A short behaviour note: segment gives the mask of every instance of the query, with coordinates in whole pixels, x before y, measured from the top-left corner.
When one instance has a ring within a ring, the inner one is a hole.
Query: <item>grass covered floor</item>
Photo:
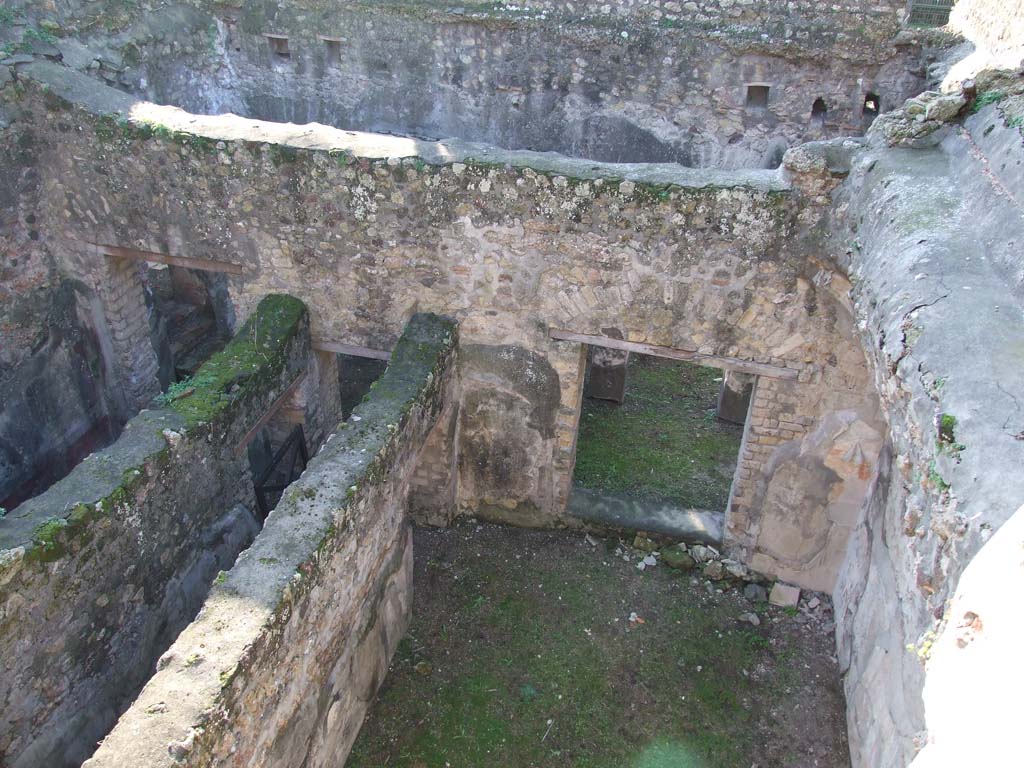
[[[702,579],[660,566],[639,572],[635,552],[626,563],[613,543],[592,545],[576,534],[466,525],[450,530],[416,529],[414,619],[353,749],[347,768],[705,768],[848,767],[843,704],[832,648],[827,601],[815,611],[785,611],[749,602],[736,590],[717,591]],[[761,617],[756,627],[738,617],[753,610]]]
[[[726,508],[744,428],[717,420],[714,412],[722,373],[718,370],[661,358],[631,355],[629,364],[625,402],[621,405],[585,398],[580,421],[574,482],[588,489],[630,493],[688,508],[721,511]]]

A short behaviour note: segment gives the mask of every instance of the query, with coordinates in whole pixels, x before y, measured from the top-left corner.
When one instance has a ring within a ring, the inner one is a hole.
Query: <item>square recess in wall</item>
[[[287,36],[270,34],[265,34],[271,52],[275,57],[283,59],[290,59],[289,39]]]
[[[763,84],[747,84],[746,106],[750,108],[761,109],[767,109],[769,101],[770,86]]]
[[[319,39],[323,42],[324,46],[326,65],[334,67],[339,66],[341,59],[341,50],[342,38],[319,35]]]

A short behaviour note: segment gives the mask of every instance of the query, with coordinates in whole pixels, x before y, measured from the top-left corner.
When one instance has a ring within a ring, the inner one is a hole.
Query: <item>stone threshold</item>
[[[668,503],[639,498],[632,495],[593,490],[575,486],[569,499],[568,514],[576,519],[603,527],[660,534],[684,541],[705,543],[717,546],[722,543],[724,527],[724,512],[680,508]]]

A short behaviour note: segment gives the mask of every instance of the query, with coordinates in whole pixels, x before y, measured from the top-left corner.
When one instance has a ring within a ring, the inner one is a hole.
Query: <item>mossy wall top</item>
[[[9,725],[0,732],[0,763],[18,768],[42,765],[62,766],[81,762],[83,745],[91,746],[110,724],[182,621],[181,598],[194,562],[208,555],[212,542],[224,534],[217,527],[238,502],[254,509],[254,493],[246,454],[235,450],[240,439],[306,367],[310,354],[307,313],[301,302],[288,296],[269,296],[259,304],[229,346],[200,369],[186,397],[143,412],[129,422],[119,440],[109,448],[87,458],[64,479],[0,520],[0,605],[0,718]]]
[[[411,551],[408,546],[407,495],[410,481],[424,443],[453,391],[459,337],[454,321],[434,315],[416,313],[406,326],[386,371],[351,418],[310,462],[302,477],[291,485],[254,543],[214,587],[202,612],[180,635],[156,674],[86,766],[90,768],[120,768],[128,763],[141,768],[251,764],[287,768],[310,764],[342,764],[405,626],[410,606]],[[171,695],[184,685],[189,695]],[[175,748],[187,740],[189,749]]]

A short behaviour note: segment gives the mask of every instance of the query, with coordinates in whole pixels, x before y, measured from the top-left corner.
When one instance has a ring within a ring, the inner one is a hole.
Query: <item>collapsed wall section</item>
[[[227,567],[258,530],[247,458],[237,445],[266,410],[306,368],[309,355],[308,315],[301,302],[285,295],[264,298],[230,344],[201,367],[185,397],[137,415],[112,446],[83,460],[67,477],[0,519],[0,649],[0,717],[6,725],[0,737],[0,761],[15,768],[77,765],[88,755],[147,677],[151,664],[195,613],[216,570]]]
[[[456,324],[438,316],[418,314],[410,320],[381,379],[290,488],[251,547],[215,585],[200,614],[161,659],[156,673],[86,766],[93,768],[254,765],[295,766],[335,766],[343,763],[410,617],[413,545],[406,515],[410,482],[421,452],[437,420],[456,393]]]

